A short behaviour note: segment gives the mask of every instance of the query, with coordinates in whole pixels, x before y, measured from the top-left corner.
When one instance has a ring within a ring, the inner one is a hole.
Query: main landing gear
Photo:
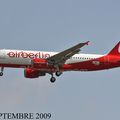
[[[56,81],[56,78],[52,76],[50,79],[50,82],[53,83]]]
[[[55,74],[57,75],[55,76],[59,76],[58,77],[63,73],[59,71],[58,70]]]
[[[56,79],[53,75],[53,73],[51,73],[51,75],[50,82],[53,83],[57,80]],[[58,77],[62,74],[62,72],[58,71],[54,74]]]
[[[3,76],[4,67],[1,67],[0,77],[1,76]]]

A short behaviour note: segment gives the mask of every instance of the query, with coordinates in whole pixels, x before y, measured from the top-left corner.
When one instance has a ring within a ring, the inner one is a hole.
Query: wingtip
[[[90,41],[88,41],[84,43],[87,45],[89,45]]]

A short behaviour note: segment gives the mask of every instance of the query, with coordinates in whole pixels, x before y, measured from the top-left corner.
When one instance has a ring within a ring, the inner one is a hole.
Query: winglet
[[[110,51],[108,55],[119,55],[120,57],[120,40],[117,45]]]
[[[89,45],[90,41],[88,41],[84,43],[87,45]]]

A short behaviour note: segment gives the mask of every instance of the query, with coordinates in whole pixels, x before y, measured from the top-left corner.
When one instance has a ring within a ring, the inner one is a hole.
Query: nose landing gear
[[[0,77],[1,76],[3,76],[4,67],[1,67]]]

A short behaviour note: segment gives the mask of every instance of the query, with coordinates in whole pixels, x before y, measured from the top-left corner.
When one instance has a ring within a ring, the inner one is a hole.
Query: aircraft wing
[[[89,41],[88,41],[84,43],[80,43],[68,49],[63,51],[48,58],[47,57],[47,61],[48,65],[53,65],[54,67],[58,66],[56,67],[60,66],[59,67],[63,65],[66,61],[67,60],[71,57],[76,54],[81,50],[79,49],[86,45],[88,45]]]

